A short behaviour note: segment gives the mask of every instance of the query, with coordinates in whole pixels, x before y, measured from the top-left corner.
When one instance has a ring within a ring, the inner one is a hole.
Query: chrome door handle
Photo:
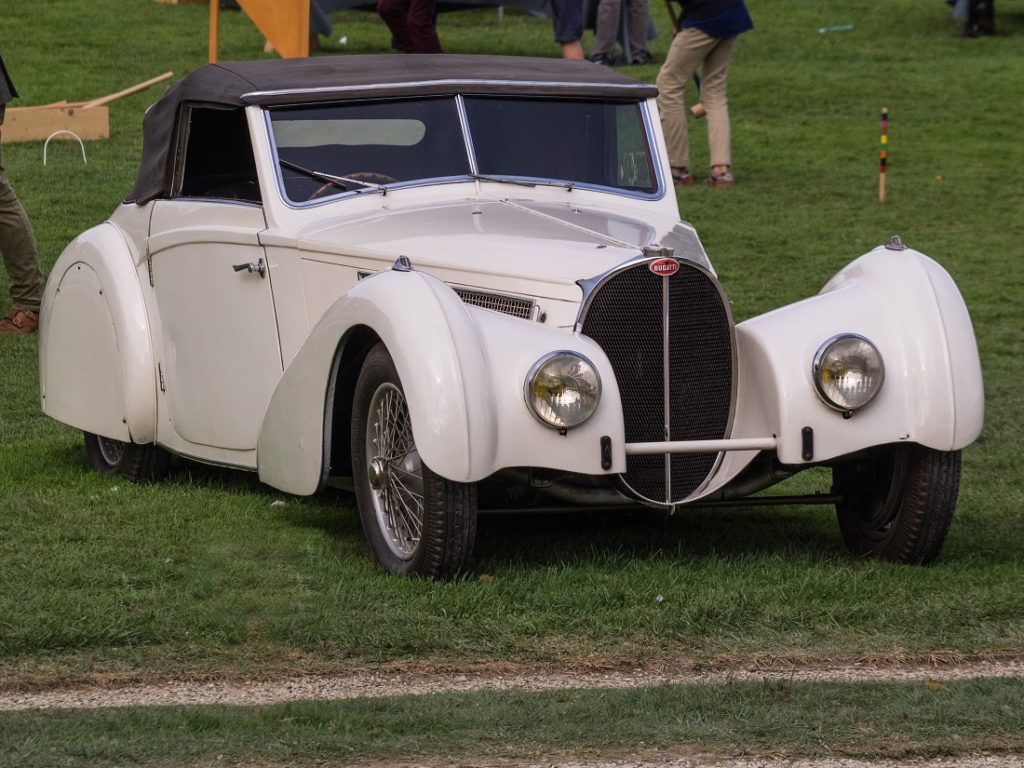
[[[266,266],[264,261],[261,257],[256,264],[251,262],[233,265],[233,270],[237,272],[246,271],[250,273],[258,273],[261,278],[265,278]]]

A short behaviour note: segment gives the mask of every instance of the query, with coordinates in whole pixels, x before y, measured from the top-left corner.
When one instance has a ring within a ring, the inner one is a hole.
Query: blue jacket
[[[725,38],[735,36],[753,28],[753,23],[743,0],[682,0],[682,10],[679,20],[679,28],[696,28],[713,38]]]

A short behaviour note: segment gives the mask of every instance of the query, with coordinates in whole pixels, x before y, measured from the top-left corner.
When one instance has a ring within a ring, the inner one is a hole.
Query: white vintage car
[[[157,479],[167,471],[169,454],[257,472],[264,483],[291,494],[312,495],[328,485],[350,483],[373,555],[388,571],[431,578],[451,577],[470,568],[478,510],[649,506],[671,511],[695,503],[769,503],[751,495],[809,467],[832,467],[833,487],[826,493],[782,501],[834,503],[844,541],[855,552],[901,562],[929,562],[939,554],[957,502],[961,450],[980,435],[984,388],[968,310],[951,278],[937,263],[894,239],[853,261],[811,298],[734,325],[725,293],[693,227],[680,220],[652,87],[586,61],[449,56],[350,56],[205,65],[176,84],[146,113],[141,164],[135,188],[108,220],[74,239],[51,272],[45,293],[40,354],[43,410],[83,432],[89,466],[137,479]]]

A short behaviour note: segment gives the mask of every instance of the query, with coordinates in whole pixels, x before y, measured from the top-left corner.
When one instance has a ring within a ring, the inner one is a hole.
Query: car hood
[[[704,253],[692,228],[677,222],[648,223],[594,207],[503,200],[499,201],[467,201],[394,210],[380,210],[358,218],[333,219],[298,231],[298,247],[305,258],[345,262],[356,258],[366,268],[388,269],[399,256],[407,256],[415,269],[427,271],[448,282],[563,299],[579,298],[578,280],[594,277],[642,254],[644,247],[657,243],[674,248],[676,254],[706,264]]]

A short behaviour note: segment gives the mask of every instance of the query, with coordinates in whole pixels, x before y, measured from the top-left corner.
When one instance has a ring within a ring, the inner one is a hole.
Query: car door
[[[181,439],[194,444],[241,451],[255,450],[262,418],[283,369],[272,291],[272,276],[257,236],[267,227],[255,180],[255,167],[242,111],[195,109],[183,121],[180,158],[172,198],[154,202],[148,245],[151,283],[159,320],[159,380],[163,410],[161,417]]]

